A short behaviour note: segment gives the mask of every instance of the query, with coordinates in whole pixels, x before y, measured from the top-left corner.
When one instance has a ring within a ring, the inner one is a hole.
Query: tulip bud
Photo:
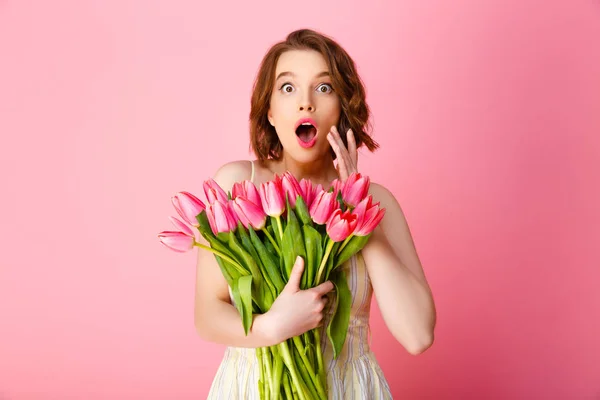
[[[247,180],[242,182],[236,182],[232,189],[232,199],[239,197],[243,197],[260,207],[262,207],[262,204],[258,190],[254,184],[250,181]]]
[[[205,195],[207,199],[210,204],[214,203],[216,201],[220,201],[227,204],[228,197],[224,190],[222,189],[214,179],[210,178],[203,183],[203,187]]]
[[[196,216],[200,214],[205,208],[205,204],[196,197],[190,193],[186,192],[180,192],[171,198],[172,203],[178,213],[184,220],[184,221],[193,226],[198,227],[199,225]]]
[[[263,210],[263,209],[247,199],[240,196],[235,198],[232,203],[233,209],[246,229],[250,224],[254,229],[259,230],[265,226],[267,216]]]
[[[266,214],[272,217],[279,217],[283,212],[285,208],[285,204],[282,186],[281,179],[276,175],[274,180],[263,183],[260,187],[259,194],[263,209]]]
[[[330,192],[320,191],[316,196],[310,207],[309,213],[314,222],[318,224],[325,224],[328,220],[334,211],[338,206],[335,196],[335,192]]]
[[[183,232],[167,231],[162,231],[158,236],[161,243],[170,249],[174,251],[183,253],[188,251],[192,249],[195,242],[195,238]]]
[[[169,218],[172,223],[177,229],[190,236],[195,237],[194,232],[189,228],[190,227],[178,219],[174,217],[170,216]]]
[[[336,209],[327,222],[326,231],[332,241],[336,242],[340,242],[345,240],[355,229],[357,221],[357,217],[349,211],[342,212],[341,209]]]
[[[352,212],[357,218],[357,223],[353,235],[358,236],[367,236],[375,229],[383,218],[385,213],[385,209],[379,209],[379,203],[372,204],[372,197],[370,194],[358,204]]]
[[[283,176],[282,181],[282,185],[284,192],[284,200],[286,194],[287,194],[290,205],[293,208],[295,208],[296,200],[299,195],[302,196],[302,189],[299,183],[295,177],[288,171],[286,171]]]
[[[232,231],[236,229],[237,225],[235,218],[227,202],[223,203],[219,201],[215,201],[214,203],[209,205],[206,210],[207,212],[207,216],[211,229],[216,236],[219,233]]]
[[[352,173],[344,183],[342,186],[342,197],[345,203],[350,206],[354,207],[368,195],[369,191],[370,181],[369,177],[365,176],[364,177],[359,173]]]

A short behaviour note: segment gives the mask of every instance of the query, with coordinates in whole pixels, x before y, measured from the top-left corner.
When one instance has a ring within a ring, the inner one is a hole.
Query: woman
[[[345,181],[357,168],[357,148],[364,144],[371,152],[379,146],[366,132],[369,115],[364,88],[350,56],[332,39],[311,30],[300,30],[291,33],[284,42],[274,45],[264,57],[253,90],[250,118],[251,126],[251,146],[258,159],[253,161],[235,161],[223,165],[214,176],[215,181],[228,192],[236,181],[250,180],[257,186],[289,170],[298,180],[305,178],[326,188],[335,178]],[[374,292],[384,320],[391,333],[411,354],[419,354],[432,345],[436,316],[434,302],[401,208],[391,193],[381,185],[371,182],[370,192],[386,211],[385,216],[362,251],[343,265],[353,299],[349,328],[343,350],[335,360],[326,334],[321,335],[327,368],[329,399],[391,399],[389,386],[368,344],[370,298]],[[303,269],[303,259],[297,259],[288,284],[267,313],[254,316],[251,331],[245,336],[238,312],[232,304],[230,290],[212,254],[205,251],[198,251],[195,321],[199,336],[205,340],[228,345],[224,358],[213,382],[209,395],[209,399],[258,399],[258,370],[253,348],[273,345],[317,327],[325,328],[332,314],[327,296],[334,287],[329,281],[309,290],[299,290],[299,284]]]

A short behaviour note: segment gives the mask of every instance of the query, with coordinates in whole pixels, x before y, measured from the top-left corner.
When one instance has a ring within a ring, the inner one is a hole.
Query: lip
[[[302,148],[310,148],[314,146],[317,140],[319,133],[319,131],[315,121],[311,118],[302,118],[296,122],[294,129],[296,131],[298,127],[302,124],[307,122],[311,124],[316,130],[316,134],[310,142],[303,142],[298,136],[297,138],[298,142]]]
[[[294,130],[298,130],[296,129],[302,124],[307,122],[311,123],[317,130],[317,126],[315,121],[311,118],[303,118],[299,120],[295,123]]]

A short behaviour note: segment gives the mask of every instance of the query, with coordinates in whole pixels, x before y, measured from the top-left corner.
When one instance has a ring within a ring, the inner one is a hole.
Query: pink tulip
[[[192,249],[195,243],[195,239],[193,235],[191,236],[183,232],[167,231],[162,231],[158,236],[161,243],[170,249],[174,251],[183,253],[188,251]]]
[[[328,220],[334,211],[339,205],[335,198],[335,192],[330,192],[320,191],[316,196],[309,209],[309,213],[314,222],[318,224],[325,224]]]
[[[232,200],[240,196],[245,198],[261,208],[262,204],[258,190],[254,184],[250,181],[247,180],[242,182],[236,182],[232,189]]]
[[[207,216],[211,229],[216,236],[219,233],[225,232],[229,232],[235,230],[237,226],[235,218],[228,204],[229,203],[223,203],[219,201],[215,201],[214,203],[209,205],[206,210],[207,212]]]
[[[198,228],[199,224],[195,216],[200,214],[205,208],[205,204],[196,197],[190,193],[186,192],[180,192],[171,198],[172,203],[179,215],[189,224]]]
[[[212,204],[216,201],[220,201],[227,204],[228,197],[224,190],[222,189],[214,179],[210,178],[203,183],[203,187],[205,195],[209,203]]]
[[[349,211],[342,212],[341,209],[336,209],[327,222],[326,231],[330,238],[335,242],[340,242],[345,240],[355,229],[357,221],[357,216],[353,214]]]
[[[187,224],[184,223],[178,219],[174,217],[170,216],[169,218],[172,223],[177,229],[190,236],[195,237],[194,233]]]
[[[295,207],[297,196],[302,196],[302,190],[299,183],[295,177],[288,171],[286,171],[283,176],[282,181],[282,185],[284,193],[284,202],[286,193],[287,194],[290,205],[293,209]]]
[[[274,180],[263,183],[260,187],[259,194],[263,209],[268,216],[275,217],[279,217],[283,212],[285,208],[285,204],[283,192],[281,179],[276,175]]]
[[[310,209],[311,206],[318,193],[320,193],[323,189],[322,184],[314,185],[310,180],[306,179],[302,179],[299,183],[302,193],[303,199],[308,209]]]
[[[238,222],[240,222],[241,221],[239,217],[235,211],[234,208],[233,204],[233,200],[228,200],[227,204],[230,215],[232,216],[236,227],[238,226]]]
[[[250,224],[254,229],[258,230],[262,229],[265,225],[267,216],[263,210],[263,209],[247,199],[240,196],[235,198],[232,203],[233,209],[246,229]]]
[[[333,188],[334,193],[341,192],[341,191],[343,187],[343,183],[338,179],[334,179],[331,183],[329,188]]]
[[[379,209],[379,203],[372,204],[372,197],[370,194],[358,204],[351,213],[357,215],[357,224],[353,234],[357,236],[367,236],[375,229],[383,218],[385,213],[385,209]]]
[[[364,177],[359,173],[352,173],[344,183],[342,187],[342,197],[345,203],[350,206],[354,207],[368,195],[369,189],[370,181],[369,177],[365,176]]]

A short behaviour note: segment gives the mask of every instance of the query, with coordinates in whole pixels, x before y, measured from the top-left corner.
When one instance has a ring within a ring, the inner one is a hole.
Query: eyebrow
[[[277,76],[276,81],[280,79],[281,77],[288,76],[294,77],[296,76],[293,72],[287,71],[283,72],[282,72]],[[316,76],[316,78],[318,78],[326,76],[330,76],[330,73],[327,71],[323,71]]]

